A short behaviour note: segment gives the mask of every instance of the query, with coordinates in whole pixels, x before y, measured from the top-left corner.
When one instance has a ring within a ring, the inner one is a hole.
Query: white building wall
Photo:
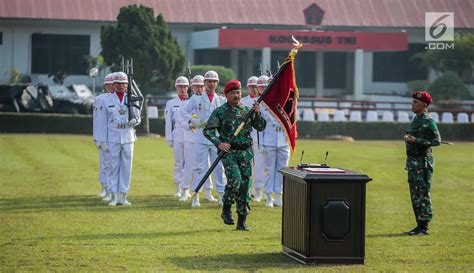
[[[8,82],[11,74],[3,72],[13,69],[17,69],[21,74],[30,74],[34,83],[40,82],[44,83],[53,82],[44,74],[31,74],[31,38],[33,33],[68,35],[90,35],[90,55],[95,56],[99,55],[101,51],[100,40],[100,23],[94,23],[93,24],[87,23],[67,22],[41,23],[36,22],[32,23],[21,22],[9,23],[1,22],[0,29],[3,33],[3,44],[0,49],[0,82],[4,84]],[[65,84],[80,83],[84,83],[88,85],[92,85],[92,79],[87,75],[71,75],[65,79]],[[103,75],[102,77],[98,79],[98,83],[102,83]]]

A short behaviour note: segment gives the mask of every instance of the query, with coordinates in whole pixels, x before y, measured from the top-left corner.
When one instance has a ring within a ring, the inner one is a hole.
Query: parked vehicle
[[[0,86],[0,111],[15,112],[52,112],[59,113],[82,114],[88,114],[92,113],[92,108],[94,97],[89,88],[83,84],[68,86],[58,84],[48,85],[39,84],[41,85],[8,85]]]

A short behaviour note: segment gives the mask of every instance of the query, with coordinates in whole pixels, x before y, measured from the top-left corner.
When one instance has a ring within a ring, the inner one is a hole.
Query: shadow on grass
[[[11,213],[22,212],[57,211],[79,211],[83,210],[94,211],[114,211],[117,209],[141,209],[165,210],[191,209],[190,202],[180,203],[175,197],[171,196],[158,195],[129,197],[129,201],[133,203],[133,206],[128,207],[120,206],[112,207],[107,205],[107,203],[100,200],[100,197],[92,195],[83,196],[64,196],[44,197],[10,198],[0,199],[0,212],[7,212]]]
[[[316,269],[332,268],[336,267],[340,268],[345,265],[332,265],[324,264],[304,265],[282,254],[282,253],[269,252],[267,253],[255,253],[243,254],[239,253],[233,254],[226,254],[210,256],[198,255],[197,256],[173,257],[169,260],[177,266],[186,270],[204,270],[206,271],[212,268],[212,270],[223,270],[234,269],[246,271],[246,270],[250,271],[266,269],[279,269],[300,269],[309,267]]]
[[[115,244],[113,240],[121,240],[136,239],[140,240],[165,238],[174,237],[190,236],[199,234],[203,233],[203,235],[217,231],[212,229],[208,229],[206,230],[182,231],[160,232],[134,233],[116,233],[94,234],[71,236],[50,236],[44,237],[24,238],[13,240],[14,241],[48,241],[52,240],[67,241],[95,241],[93,240],[107,241],[107,245]]]
[[[385,238],[394,237],[403,237],[408,236],[407,234],[403,233],[394,233],[390,234],[370,234],[365,237],[370,238],[374,238],[387,237]]]

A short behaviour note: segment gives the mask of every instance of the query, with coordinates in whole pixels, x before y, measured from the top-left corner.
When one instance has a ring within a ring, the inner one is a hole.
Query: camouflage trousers
[[[227,184],[225,187],[225,192],[223,198],[223,203],[227,205],[232,205],[235,201],[237,209],[237,213],[241,215],[247,215],[250,210],[248,195],[249,193],[250,178],[252,173],[251,163],[253,155],[250,149],[245,150],[232,150],[223,157],[222,161],[227,179]]]
[[[410,189],[410,193],[412,205],[417,222],[422,221],[430,222],[432,218],[432,209],[430,195],[431,178],[432,176],[433,170],[428,168],[423,168],[425,169],[408,170],[408,180]]]

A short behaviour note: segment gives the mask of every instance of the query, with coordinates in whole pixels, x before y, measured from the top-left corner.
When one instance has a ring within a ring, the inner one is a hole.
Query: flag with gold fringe
[[[297,130],[296,124],[297,106],[299,95],[298,89],[296,83],[294,67],[294,58],[297,52],[292,50],[286,59],[280,67],[277,73],[272,80],[265,91],[266,93],[263,97],[263,102],[269,111],[281,126],[285,132],[287,141],[291,148],[291,154],[293,155],[296,146]]]

